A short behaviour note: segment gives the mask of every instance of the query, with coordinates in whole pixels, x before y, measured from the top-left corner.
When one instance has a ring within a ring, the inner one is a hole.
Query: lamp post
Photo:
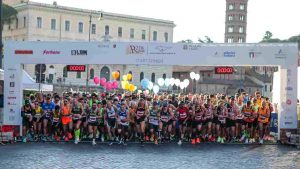
[[[0,69],[2,69],[2,65],[3,55],[3,49],[2,34],[3,27],[2,22],[2,12],[3,14],[2,9],[2,0],[0,0]]]

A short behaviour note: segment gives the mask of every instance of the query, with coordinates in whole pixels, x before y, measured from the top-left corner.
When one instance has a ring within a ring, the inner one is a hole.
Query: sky
[[[226,0],[142,0],[55,0],[60,6],[66,6],[103,11],[108,12],[123,14],[161,19],[174,21],[176,25],[174,29],[174,43],[186,39],[190,39],[196,42],[198,38],[204,38],[204,36],[208,36],[215,42],[220,43],[224,43],[225,23]],[[247,42],[252,43],[258,42],[263,38],[265,31],[271,31],[273,34],[273,38],[286,39],[292,36],[300,34],[300,15],[299,10],[300,4],[300,0],[249,0],[248,5]],[[30,0],[32,1],[52,4],[54,0]]]

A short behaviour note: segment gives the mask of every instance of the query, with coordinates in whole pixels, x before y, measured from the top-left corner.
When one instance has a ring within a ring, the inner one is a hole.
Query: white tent
[[[39,84],[34,81],[36,80],[32,79],[32,78],[24,69],[23,71],[22,78],[22,82],[23,90],[33,90],[38,91],[39,89]],[[43,91],[53,91],[53,85],[41,84],[40,89]]]

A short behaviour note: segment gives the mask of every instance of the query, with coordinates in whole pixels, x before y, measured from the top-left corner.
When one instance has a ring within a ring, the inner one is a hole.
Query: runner
[[[199,102],[197,102],[194,109],[193,127],[192,142],[192,144],[198,143],[198,145],[201,141],[201,135],[202,123],[204,119],[205,109],[203,106],[201,106]]]
[[[26,100],[21,112],[22,119],[23,131],[23,137],[22,141],[25,143],[27,142],[27,138],[33,138],[33,128],[32,130],[33,121],[34,109],[32,109],[31,105],[29,101],[30,100]]]
[[[53,114],[51,122],[52,122],[52,138],[55,138],[56,141],[60,141],[61,140],[60,136],[61,138],[61,130],[60,130],[62,126],[61,125],[60,107],[61,106],[57,105],[55,107],[54,114]]]
[[[100,114],[98,107],[97,109],[97,104],[98,103],[94,102],[93,101],[92,106],[89,110],[87,115],[88,121],[88,128],[90,136],[91,137],[88,137],[93,139],[92,141],[92,145],[96,145],[96,136],[97,132],[98,124],[97,118],[99,118],[99,114]]]
[[[64,99],[64,102],[62,106],[61,107],[61,118],[63,130],[63,138],[65,141],[69,141],[67,140],[72,139],[72,135],[71,133],[73,129],[72,116],[72,112],[71,112],[72,110],[70,102],[69,104],[69,99]]]
[[[118,108],[113,105],[112,106],[112,101],[110,100],[108,100],[106,110],[105,108],[105,113],[107,126],[107,130],[110,142],[109,145],[112,145],[114,140],[118,142],[119,141],[117,137],[115,135],[115,128],[117,127],[116,124],[116,120],[117,116]]]
[[[235,125],[236,127],[236,117],[239,113],[239,109],[237,105],[236,106],[234,97],[231,97],[230,100],[230,102],[226,104],[227,110],[228,112],[226,122],[227,137],[227,141],[232,143],[235,142],[236,142],[236,131]]]
[[[47,137],[49,133],[48,132],[48,122],[51,122],[55,107],[54,103],[52,102],[50,97],[46,97],[46,102],[42,104],[43,114],[42,118],[43,120],[43,136],[42,140],[45,141],[47,141]]]
[[[145,100],[144,99],[140,99],[139,103],[138,101],[138,106],[136,112],[136,116],[135,118],[137,130],[139,134],[141,144],[145,143],[144,142],[145,132],[145,119],[148,113],[148,108],[145,104]]]
[[[204,120],[203,126],[204,125],[206,129],[206,139],[209,141],[214,142],[215,140],[215,139],[212,135],[212,129],[213,115],[214,107],[213,107],[211,99],[207,98],[206,103],[204,105],[205,109]]]
[[[184,137],[186,131],[188,116],[188,110],[187,105],[186,107],[183,101],[182,104],[181,102],[177,110],[177,111],[179,114],[178,120],[179,126],[179,138],[178,145],[181,145],[182,144],[182,140]]]
[[[217,117],[216,127],[218,139],[217,140],[218,143],[224,143],[225,139],[226,141],[225,136],[226,121],[227,113],[228,115],[227,109],[224,105],[224,101],[222,100],[219,101],[219,106],[217,108],[216,112],[215,117]]]
[[[243,107],[242,111],[243,119],[244,123],[242,123],[242,136],[240,140],[241,142],[245,141],[246,145],[248,143],[254,143],[255,141],[253,133],[254,127],[253,129],[253,124],[255,120],[255,111],[253,107],[252,105],[251,107],[251,101],[247,101],[247,104]]]
[[[118,111],[118,130],[119,144],[127,145],[126,143],[128,136],[129,119],[129,114],[127,109],[126,111],[126,105],[123,101],[121,104],[121,108]]]
[[[262,101],[262,107],[258,109],[258,114],[259,130],[259,140],[260,138],[259,143],[262,144],[263,144],[263,138],[265,137],[266,131],[267,126],[269,121],[270,115],[270,110],[267,106],[267,105],[266,101]]]
[[[170,138],[169,134],[171,133],[172,129],[172,123],[171,119],[174,114],[168,109],[168,105],[169,104],[165,103],[162,105],[162,109],[160,115],[161,115],[160,118],[159,128],[158,133],[160,142],[165,142],[166,140],[170,140]]]
[[[40,106],[38,101],[36,101],[34,102],[35,106],[35,111],[34,111],[35,113],[33,117],[33,126],[35,134],[34,139],[36,141],[38,141],[39,137],[41,133],[42,125],[42,110],[41,106]]]
[[[77,144],[79,143],[80,132],[80,128],[82,121],[83,110],[83,106],[79,103],[77,99],[74,99],[73,101],[72,108],[72,112],[71,110],[73,123],[75,127],[74,133],[75,137],[75,139],[74,143]]]
[[[153,102],[153,105],[151,109],[150,110],[149,116],[150,132],[151,136],[150,134],[150,141],[154,141],[156,145],[158,144],[159,134],[158,135],[159,129],[159,120],[160,116],[159,107],[159,103],[157,102]]]

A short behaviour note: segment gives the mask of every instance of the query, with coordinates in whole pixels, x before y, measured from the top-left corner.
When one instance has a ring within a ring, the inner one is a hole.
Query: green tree
[[[10,6],[5,4],[3,4],[3,14],[2,23],[9,22],[16,17],[18,12],[17,11],[17,10]]]
[[[203,40],[200,38],[198,38],[198,42],[201,43],[214,43],[211,39],[210,37],[206,36],[205,35],[205,40]]]
[[[272,39],[273,35],[270,31],[266,31],[262,41],[268,41]]]

